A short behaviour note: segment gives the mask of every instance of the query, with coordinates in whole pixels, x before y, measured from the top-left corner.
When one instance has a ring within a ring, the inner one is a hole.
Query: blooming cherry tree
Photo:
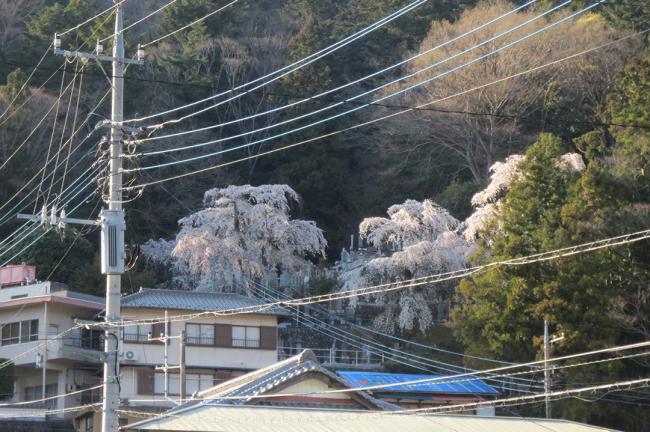
[[[398,281],[464,267],[467,261],[471,246],[456,230],[460,223],[448,211],[429,200],[420,201],[408,200],[401,204],[392,206],[387,210],[388,218],[374,217],[363,220],[359,227],[360,234],[379,255],[368,256],[358,265],[342,270],[338,278],[340,290],[351,290],[374,284]],[[452,294],[451,285],[437,284],[390,293],[383,293],[372,296],[371,301],[384,306],[379,314],[374,317],[374,326],[382,330],[393,333],[402,332],[425,331],[434,321],[433,307],[445,307]],[[351,306],[357,306],[357,302],[353,299]]]
[[[176,285],[182,288],[209,291],[244,291],[250,279],[261,280],[270,280],[281,272],[300,272],[311,266],[310,258],[324,256],[326,244],[322,231],[314,222],[291,219],[290,210],[300,199],[296,192],[287,185],[263,185],[258,187],[244,185],[208,190],[204,195],[204,209],[179,220],[180,229],[174,240],[150,240],[141,247],[145,256],[154,262],[171,265],[176,276]]]

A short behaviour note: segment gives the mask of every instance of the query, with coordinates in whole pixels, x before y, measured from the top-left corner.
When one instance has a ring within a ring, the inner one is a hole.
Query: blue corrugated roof
[[[265,304],[260,300],[246,297],[241,295],[229,293],[205,292],[159,289],[141,289],[140,291],[123,297],[121,304],[123,308],[146,308],[169,309],[200,311],[221,311],[234,309],[254,307]],[[271,307],[254,312],[257,314],[270,315],[287,316],[290,314],[286,310],[280,307]]]
[[[337,371],[337,373],[348,382],[355,387],[364,387],[387,384],[398,384],[396,385],[375,390],[377,392],[401,392],[416,393],[421,392],[430,393],[453,394],[494,394],[498,393],[495,389],[478,379],[463,377],[448,379],[455,382],[448,382],[443,375],[431,375],[409,374],[374,372],[352,371]],[[436,380],[414,384],[398,385],[401,383],[429,379]]]

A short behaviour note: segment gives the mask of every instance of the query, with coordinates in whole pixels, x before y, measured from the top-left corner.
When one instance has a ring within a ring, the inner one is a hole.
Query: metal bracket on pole
[[[57,49],[54,49],[54,54],[58,55],[62,55],[66,57],[70,57],[88,59],[111,62],[117,62],[125,64],[132,64],[143,65],[144,63],[142,60],[126,58],[119,58],[110,56],[100,55],[82,52]]]

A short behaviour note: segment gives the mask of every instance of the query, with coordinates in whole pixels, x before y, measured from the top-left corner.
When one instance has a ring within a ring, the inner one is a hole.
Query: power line
[[[360,349],[366,348],[372,353],[382,357],[385,355],[391,360],[409,367],[432,373],[435,373],[427,368],[432,368],[448,372],[457,373],[460,371],[476,371],[476,369],[472,369],[435,360],[430,359],[387,346],[385,345],[333,326],[324,321],[320,320],[301,311],[296,307],[288,307],[296,315],[294,318],[298,323],[301,316],[304,323],[316,331],[324,334],[335,340],[348,344]],[[498,376],[490,374],[481,378],[490,381],[494,381],[500,384],[502,388],[517,392],[528,392],[521,389],[514,389],[506,386],[513,384],[497,380]],[[282,296],[283,297],[266,296],[271,300],[279,300],[285,296],[269,287],[265,287],[253,281],[252,282],[262,290],[267,290]],[[529,387],[533,381],[529,379],[520,379],[526,382]],[[419,366],[423,365],[427,367]]]
[[[335,43],[277,70],[228,90],[175,108],[142,117],[125,120],[121,123],[140,122],[191,107],[220,97],[233,92],[238,91],[258,82],[266,80],[262,85],[264,86],[276,81],[316,61],[361,38],[388,23],[425,3],[428,0],[415,0],[405,7],[354,33]]]
[[[353,391],[364,391],[364,392],[389,389],[393,387],[409,386],[416,390],[418,386],[433,384],[438,385],[464,383],[474,380],[487,378],[481,376],[482,371],[472,371],[474,372],[447,376],[433,377],[363,386],[353,386],[335,389],[317,390],[305,392],[277,393],[267,394],[217,395],[212,397],[179,399],[179,403],[194,400],[206,401],[210,399],[221,400],[246,400],[309,396],[347,393]],[[575,363],[561,364],[553,367],[557,370],[570,369],[618,361],[650,355],[650,351],[644,351],[620,356]],[[650,342],[607,348],[608,353],[638,348],[640,344],[647,346]],[[493,376],[505,378],[526,374],[532,374],[539,371],[534,369],[509,373],[500,373]],[[559,360],[593,355],[597,351],[589,351],[567,356],[554,358],[549,360],[555,362]],[[166,402],[159,399],[135,399],[131,402]],[[521,363],[505,367],[504,369],[512,369],[521,367],[528,364]],[[287,359],[280,363],[292,361]],[[535,393],[535,395],[543,395],[543,393]],[[537,363],[543,363],[543,359]]]
[[[99,17],[109,12],[111,12],[118,6],[125,2],[127,0],[119,0],[113,4],[113,5],[99,13],[91,17],[79,24],[62,32],[59,32],[58,35],[61,36],[78,29],[87,24],[93,21]]]
[[[302,99],[282,106],[227,122],[191,130],[159,136],[155,136],[133,140],[134,143],[139,143],[184,135],[216,128],[252,119],[300,105],[304,103],[313,101],[323,96],[339,91],[396,68],[432,52],[449,45],[488,26],[528,6],[538,0],[531,1],[455,37],[433,47],[418,53],[406,59],[360,78],[311,96],[302,97]],[[157,129],[171,123],[178,123],[203,112],[229,102],[239,96],[235,96],[212,105],[196,112],[188,114],[177,119],[164,122],[148,127],[150,129]],[[459,55],[464,54],[502,36],[512,32],[522,25],[510,29],[493,38],[475,46],[454,56],[450,56],[443,61],[421,69],[418,73],[425,71],[448,61]],[[362,94],[365,95],[386,87],[404,79],[404,77]],[[341,101],[337,101],[336,106],[342,103],[351,102],[361,96],[357,96]],[[417,73],[407,75],[407,78],[417,74]],[[257,89],[250,89],[251,92]]]
[[[430,275],[402,281],[380,284],[362,288],[352,289],[289,300],[277,301],[259,305],[213,311],[207,311],[189,314],[180,314],[170,318],[171,322],[185,321],[204,316],[226,316],[256,313],[283,306],[300,306],[317,303],[354,298],[366,295],[395,291],[407,288],[419,287],[467,277],[492,268],[528,265],[534,263],[550,261],[612,247],[635,243],[650,238],[650,229],[599,240],[539,253],[531,255],[496,261],[464,269]],[[157,318],[115,321],[109,325],[120,327],[137,324],[152,324],[164,322]]]
[[[0,171],[5,167],[26,144],[32,136],[49,116],[52,111],[56,107],[57,107],[63,97],[68,90],[73,85],[72,80],[59,95],[51,106],[38,123],[34,127],[27,136],[14,150],[0,166]]]
[[[255,154],[230,161],[153,181],[146,182],[133,186],[122,189],[126,191],[134,189],[140,189],[173,180],[210,171],[272,154],[335,136],[385,120],[428,107],[435,104],[479,90],[553,66],[562,62],[574,59],[587,54],[644,34],[650,31],[650,29],[646,29],[620,38],[544,64],[496,80],[489,83],[484,84],[444,97],[426,102],[417,106],[369,120],[361,123],[300,141]]]
[[[94,107],[87,115],[85,119],[79,126],[76,131],[72,134],[69,140],[73,139],[89,121],[92,116],[95,115],[95,111],[99,108],[106,98],[110,92],[110,88],[102,97],[99,101]],[[43,168],[34,174],[34,176],[29,180],[16,192],[0,206],[0,211],[8,205],[26,188],[31,184],[46,167],[44,166]],[[95,133],[97,132],[97,127],[90,132],[90,133],[85,136],[72,152],[73,153]],[[46,165],[54,159],[52,158],[46,161]]]
[[[238,2],[240,0],[232,0],[232,1],[221,7],[190,23],[175,30],[154,40],[142,45],[143,48],[159,42],[188,28],[196,24],[201,22],[210,17],[222,11],[232,5]]]
[[[41,65],[48,53],[50,48],[52,47],[52,42],[46,49],[44,53],[41,57],[36,66],[25,81],[12,99],[9,103],[6,108],[0,115],[0,119],[2,119],[19,97],[20,95],[27,86],[34,75],[39,66]],[[4,120],[3,123],[4,125]]]
[[[121,34],[125,32],[136,25],[146,20],[162,11],[168,7],[174,4],[177,0],[171,0],[170,2],[166,3],[154,11],[150,13],[136,21],[128,25],[121,30],[118,34]],[[108,36],[100,40],[99,42],[104,42],[115,37],[117,34],[113,33]]]
[[[345,116],[372,105],[367,103],[350,109],[287,131],[236,146],[208,153],[173,161],[123,170],[126,172],[131,172],[155,169],[188,163],[216,156],[289,135],[320,125]],[[527,39],[591,9],[605,0],[600,1],[558,20],[487,53],[445,71],[404,88],[395,91],[375,100],[379,102],[399,95],[426,84],[491,56],[505,49],[522,42]],[[218,143],[248,135],[257,132],[267,130],[285,124],[340,106],[342,103],[335,103],[324,108],[251,131],[227,137],[195,144],[172,148],[141,153],[129,157],[146,156],[186,150]],[[376,91],[413,75],[409,75],[392,81],[374,89],[353,97],[357,98]],[[551,12],[551,9],[533,19],[537,19]],[[555,8],[564,6],[573,0],[568,0]],[[473,47],[477,47],[494,39],[494,37]],[[465,53],[473,49],[471,48],[449,58]],[[512,31],[521,25],[508,30]],[[429,65],[426,70],[434,65]],[[495,37],[500,37],[503,33]]]

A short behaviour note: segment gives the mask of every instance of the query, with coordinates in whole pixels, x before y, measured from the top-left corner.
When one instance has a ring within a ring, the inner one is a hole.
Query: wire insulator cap
[[[95,50],[97,55],[101,55],[103,52],[104,51],[103,44],[98,39]]]
[[[143,61],[145,56],[145,51],[139,43],[138,46],[136,53],[136,59],[139,61]]]
[[[53,45],[54,49],[60,49],[61,47],[61,39],[57,32],[54,34]]]

